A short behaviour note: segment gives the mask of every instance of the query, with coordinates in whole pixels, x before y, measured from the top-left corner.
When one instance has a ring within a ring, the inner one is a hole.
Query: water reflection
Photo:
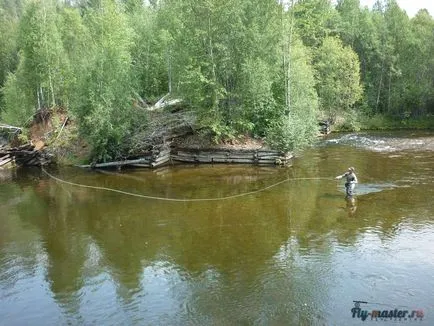
[[[331,180],[295,180],[258,194],[220,202],[162,202],[136,198],[97,190],[73,187],[55,182],[37,170],[26,171],[18,170],[13,182],[1,183],[0,270],[0,319],[10,324],[91,324],[143,324],[147,325],[212,324],[351,324],[350,309],[354,299],[382,300],[399,304],[417,304],[427,311],[433,310],[431,294],[434,290],[432,253],[433,229],[432,183],[433,175],[426,163],[433,162],[433,154],[420,152],[418,160],[405,153],[392,157],[356,148],[333,146],[308,151],[288,169],[231,166],[199,167],[177,167],[158,171],[90,172],[74,169],[60,169],[51,171],[61,178],[79,183],[109,187],[137,193],[179,198],[200,198],[225,196],[259,189],[289,177],[332,177],[351,162],[359,171],[360,191],[352,202],[346,201],[341,185]],[[33,306],[23,315],[23,307]],[[423,321],[427,324],[433,321],[429,316]],[[403,285],[390,291],[396,283]]]

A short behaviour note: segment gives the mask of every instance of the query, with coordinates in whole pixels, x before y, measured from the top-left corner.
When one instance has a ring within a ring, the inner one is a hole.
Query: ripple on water
[[[7,291],[4,295],[6,297],[13,297],[21,292],[25,292],[32,287],[32,283],[28,282],[20,282],[25,281],[35,273],[36,266],[31,265],[32,261],[28,263],[31,269],[26,269],[25,267],[26,263],[24,258],[12,255],[6,255],[0,262],[2,268],[0,270],[0,286]]]
[[[333,144],[346,145],[356,147],[365,148],[375,152],[387,152],[415,150],[420,151],[434,151],[434,137],[430,136],[418,138],[419,139],[407,138],[387,137],[375,135],[368,135],[361,133],[359,134],[348,134],[332,139],[327,139],[324,144]]]

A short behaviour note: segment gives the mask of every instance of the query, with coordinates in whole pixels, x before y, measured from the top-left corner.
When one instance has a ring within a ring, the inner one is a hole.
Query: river
[[[80,187],[56,181],[39,169],[20,169],[0,178],[0,325],[353,325],[361,325],[363,311],[395,312],[394,316],[377,319],[376,324],[434,325],[434,157],[432,133],[393,132],[332,135],[299,155],[290,167],[261,167],[238,165],[181,165],[152,170],[90,171],[73,168],[52,168],[47,171],[59,179],[85,185],[115,189],[129,193],[176,199],[236,197],[222,200],[200,201],[170,201],[137,197],[105,190]],[[359,181],[354,202],[346,202],[343,182],[332,179],[350,166],[355,166]],[[398,318],[398,313],[409,315],[415,310],[419,318]],[[358,315],[354,301],[362,301]],[[373,323],[369,314],[364,323]]]

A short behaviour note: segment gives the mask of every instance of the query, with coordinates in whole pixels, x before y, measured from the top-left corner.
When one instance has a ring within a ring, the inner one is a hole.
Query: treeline
[[[425,9],[411,19],[400,9],[395,0],[377,1],[372,10],[361,8],[358,0],[340,0],[335,7],[330,0],[237,0],[150,0],[145,3],[141,0],[80,0],[61,3],[51,0],[0,0],[0,115],[4,122],[24,126],[38,109],[61,107],[76,117],[82,133],[92,146],[94,159],[101,161],[120,157],[132,135],[146,126],[147,112],[142,107],[142,102],[153,103],[166,94],[178,99],[196,113],[200,126],[210,131],[218,139],[244,134],[265,137],[271,145],[287,150],[303,146],[316,136],[318,118],[335,119],[340,116],[385,114],[405,117],[432,114],[434,109],[434,20]]]

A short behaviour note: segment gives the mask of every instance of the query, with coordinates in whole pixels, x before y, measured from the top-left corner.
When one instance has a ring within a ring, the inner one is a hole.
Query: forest
[[[411,19],[394,0],[378,0],[373,8],[361,7],[359,0],[288,0],[284,1],[270,0],[64,0],[0,0],[0,121],[15,126],[26,127],[37,112],[48,109],[65,111],[77,124],[81,136],[91,145],[93,161],[106,161],[123,157],[132,145],[133,136],[149,127],[150,109],[162,98],[181,101],[183,109],[194,115],[196,128],[211,135],[216,142],[244,135],[264,139],[270,146],[288,151],[308,145],[317,137],[319,119],[341,124],[341,129],[356,130],[371,124],[380,129],[386,118],[403,122],[415,119],[423,121],[432,119],[434,109],[434,21],[427,10],[421,10]]]

